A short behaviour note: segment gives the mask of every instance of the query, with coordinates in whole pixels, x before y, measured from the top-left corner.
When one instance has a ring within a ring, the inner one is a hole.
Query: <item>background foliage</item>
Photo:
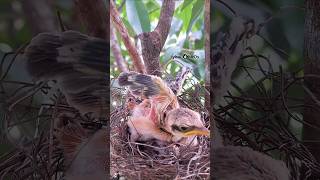
[[[284,160],[290,169],[291,173],[293,179],[307,179],[310,174],[319,177],[320,167],[318,163],[305,145],[313,142],[303,137],[304,133],[307,128],[319,129],[316,125],[305,121],[303,118],[304,109],[314,107],[308,107],[308,103],[304,103],[304,95],[306,88],[303,82],[304,68],[303,48],[304,36],[304,22],[305,12],[304,5],[302,0],[282,0],[278,1],[268,0],[261,0],[257,1],[249,0],[215,0],[210,2],[212,2],[215,10],[211,15],[212,22],[211,27],[213,43],[217,41],[222,32],[228,31],[232,20],[235,16],[240,16],[250,21],[260,31],[243,46],[246,48],[240,60],[234,73],[229,91],[224,97],[219,104],[215,104],[215,119],[225,139],[227,144],[248,146],[254,149],[271,155],[276,158]]]
[[[190,67],[194,70],[193,73],[197,80],[203,83],[204,79],[204,1],[200,0],[195,0],[193,1],[176,1],[176,7],[173,18],[170,31],[160,57],[160,61],[163,68],[169,75],[175,75],[181,65]],[[129,31],[130,36],[134,38],[135,43],[140,47],[136,36],[143,32],[148,32],[153,30],[157,24],[160,13],[161,5],[162,1],[158,0],[146,0],[140,1],[126,0],[128,1],[117,0],[116,3],[121,14],[121,18],[125,24],[126,27]],[[129,66],[132,70],[132,63],[128,54],[119,36],[117,36],[121,46],[122,55]],[[119,71],[115,64],[113,56],[111,54],[111,77],[116,77],[119,73]],[[190,58],[188,59],[178,59],[172,60],[172,56],[177,55],[183,55],[184,53],[191,55],[195,55],[199,56],[199,59]]]
[[[260,34],[254,37],[248,44],[256,56],[263,55],[265,58],[250,57],[242,58],[239,63],[236,71],[233,77],[233,83],[230,92],[232,95],[239,96],[250,93],[250,97],[257,98],[262,98],[266,96],[271,97],[278,93],[280,84],[267,76],[273,73],[282,73],[286,76],[292,76],[301,77],[303,74],[303,29],[304,21],[303,0],[297,0],[293,1],[289,0],[274,1],[270,0],[263,0],[255,1],[245,0],[239,1],[227,0],[223,1],[240,16],[253,20],[256,25],[263,24]],[[219,36],[219,32],[225,31],[229,26],[234,14],[224,5],[214,0],[214,6],[218,9],[211,14],[213,21],[211,25],[211,30],[215,37]],[[285,93],[288,100],[288,106],[296,105],[297,101],[303,99],[303,90],[301,86],[297,85],[289,88],[288,92]],[[290,128],[294,129],[298,139],[301,139],[301,131],[302,124],[291,117],[287,117]],[[298,108],[294,109],[290,109],[295,116],[302,121],[302,112],[303,108]],[[240,108],[239,111],[248,112],[248,108]],[[245,55],[249,55],[253,52],[246,51]],[[248,107],[254,107],[254,104],[249,103]],[[229,102],[227,98],[222,104]],[[296,97],[296,101],[291,100]],[[248,113],[252,115],[253,111]],[[259,116],[257,114],[253,117]]]
[[[181,65],[190,67],[194,72],[190,76],[191,80],[185,87],[195,89],[194,84],[197,83],[204,84],[204,1],[200,0],[192,1],[177,1],[172,25],[165,45],[160,57],[161,64],[166,73],[167,77],[175,76],[176,72],[180,69]],[[0,57],[6,57],[3,63],[2,71],[9,67],[11,61],[14,56],[13,54],[5,54],[9,52],[13,52],[23,45],[29,42],[36,33],[33,32],[32,25],[27,17],[31,16],[32,13],[28,12],[24,9],[24,1],[12,0],[2,0],[0,3]],[[121,14],[121,17],[125,24],[131,36],[140,49],[136,36],[141,32],[150,31],[154,29],[158,21],[162,0],[145,0],[141,1],[129,0],[115,0],[116,4]],[[7,131],[1,131],[2,138],[1,143],[0,154],[5,153],[14,148],[16,142],[20,143],[27,136],[29,138],[36,138],[35,133],[40,130],[39,125],[33,121],[27,121],[23,122],[17,122],[17,126],[13,126]],[[48,0],[48,4],[53,11],[55,21],[58,27],[58,17],[55,13],[60,12],[62,22],[67,29],[85,32],[73,3],[73,1],[58,0],[54,1]],[[8,80],[23,81],[30,82],[31,78],[25,70],[23,59],[19,55],[12,64],[12,67],[5,79]],[[124,45],[121,40],[118,34],[117,35],[122,54],[128,67],[133,70],[132,63]],[[110,63],[110,77],[118,77],[119,71],[114,62],[114,58],[111,52]],[[172,55],[181,55],[185,53],[189,55],[197,55],[200,59],[178,59],[172,60]],[[48,128],[48,120],[43,120],[40,124],[42,129]],[[10,89],[14,89],[18,86],[11,87],[6,85],[6,92],[10,92]],[[1,113],[1,123],[4,127],[3,114]],[[8,98],[3,92],[0,98]],[[8,135],[14,138],[7,142]],[[55,29],[59,32],[59,28]]]

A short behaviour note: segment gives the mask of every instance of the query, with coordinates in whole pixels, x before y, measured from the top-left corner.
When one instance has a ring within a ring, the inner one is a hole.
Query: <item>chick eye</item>
[[[185,131],[188,130],[188,127],[184,126],[181,126],[180,129],[181,131]]]

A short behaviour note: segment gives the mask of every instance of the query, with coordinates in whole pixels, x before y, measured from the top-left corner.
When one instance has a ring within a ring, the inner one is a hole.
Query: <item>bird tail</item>
[[[147,75],[134,72],[125,72],[120,74],[118,78],[118,82],[120,86],[128,86],[131,93],[135,96],[141,97],[143,99],[152,99],[152,100],[157,102],[158,106],[161,106],[157,109],[165,110],[170,104],[171,108],[178,108],[179,106],[178,101],[176,96],[173,92],[163,80],[159,77],[151,75]]]

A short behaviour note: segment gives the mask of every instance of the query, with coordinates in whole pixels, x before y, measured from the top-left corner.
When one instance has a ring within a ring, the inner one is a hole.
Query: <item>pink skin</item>
[[[156,103],[151,103],[151,108],[149,116],[152,121],[156,124],[158,124],[159,120],[157,119],[159,118],[155,104]]]

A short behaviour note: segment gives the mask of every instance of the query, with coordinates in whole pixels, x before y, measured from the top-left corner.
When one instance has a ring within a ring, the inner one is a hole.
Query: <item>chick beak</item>
[[[190,131],[184,133],[185,136],[199,136],[203,135],[209,137],[210,135],[210,131],[206,128],[204,127],[198,128],[199,127],[195,128]]]

